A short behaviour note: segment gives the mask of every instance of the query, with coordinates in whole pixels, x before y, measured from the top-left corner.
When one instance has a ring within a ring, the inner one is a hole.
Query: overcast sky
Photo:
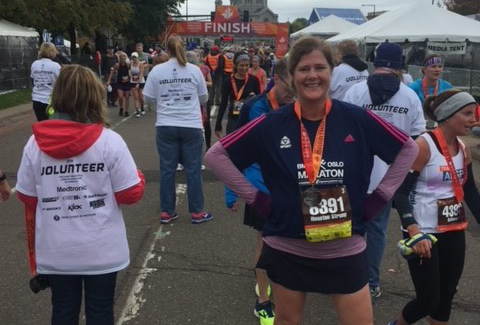
[[[279,22],[292,22],[297,18],[306,18],[308,19],[314,7],[350,8],[360,8],[365,15],[373,10],[373,6],[362,6],[362,4],[375,4],[375,10],[379,11],[391,9],[403,4],[412,3],[432,3],[432,0],[273,0],[268,0],[268,7],[275,13],[279,15]],[[186,1],[180,8],[180,14],[186,15],[186,8],[188,2],[188,15],[209,15],[215,8],[215,0],[184,0]],[[230,5],[230,0],[223,0],[223,5]],[[433,0],[435,3],[443,0]]]

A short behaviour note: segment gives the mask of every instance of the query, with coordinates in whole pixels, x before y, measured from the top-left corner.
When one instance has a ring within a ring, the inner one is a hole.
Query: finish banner
[[[194,21],[175,21],[172,25],[171,34],[190,36],[217,36],[219,37],[227,35],[235,37],[235,36],[260,37],[270,37],[276,39],[276,54],[277,58],[283,57],[288,50],[288,24],[284,23],[254,22],[242,22],[239,18],[238,9],[233,6],[217,6],[214,22]]]

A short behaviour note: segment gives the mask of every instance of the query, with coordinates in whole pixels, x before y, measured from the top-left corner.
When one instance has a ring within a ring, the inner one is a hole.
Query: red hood
[[[79,155],[92,146],[102,133],[103,125],[99,124],[86,124],[63,120],[49,120],[36,123],[33,124],[32,128],[35,139],[41,150],[48,155],[57,159],[63,159],[73,157]]]

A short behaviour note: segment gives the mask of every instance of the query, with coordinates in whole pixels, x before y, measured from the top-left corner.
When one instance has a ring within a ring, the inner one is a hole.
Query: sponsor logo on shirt
[[[351,143],[356,141],[354,137],[350,134],[344,139],[345,144],[346,143]]]
[[[452,179],[451,175],[450,175],[448,166],[440,166],[440,172],[442,172],[442,180],[445,181],[451,181]],[[459,179],[463,179],[464,175],[464,169],[462,168],[463,169],[458,169],[456,170],[457,176]]]
[[[344,170],[344,162],[340,161],[328,161],[322,160],[321,168],[320,168],[316,184],[343,184]],[[299,163],[297,166],[297,172],[298,178],[300,185],[308,185],[308,177],[303,163]]]
[[[285,136],[281,139],[280,144],[280,148],[282,149],[291,148],[291,143],[290,139],[286,136]]]
[[[94,209],[95,209],[105,206],[105,204],[104,199],[98,199],[100,200],[90,201],[89,203],[90,207]]]
[[[57,197],[52,197],[42,198],[42,202],[44,203],[57,202],[55,201],[59,200],[59,196],[55,196]]]
[[[87,190],[87,186],[85,185],[83,186],[69,186],[65,187],[57,186],[57,193],[65,192],[78,191],[85,191]]]
[[[68,210],[70,211],[74,211],[80,209],[82,209],[82,205],[76,204],[71,204],[68,206]]]

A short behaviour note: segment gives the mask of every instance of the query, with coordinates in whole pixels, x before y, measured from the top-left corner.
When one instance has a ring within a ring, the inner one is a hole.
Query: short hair
[[[424,112],[427,117],[434,121],[438,121],[437,120],[434,114],[435,111],[441,104],[454,95],[460,92],[461,92],[461,90],[455,89],[451,89],[441,93],[436,96],[430,96],[424,100],[423,108]]]
[[[196,65],[198,64],[198,59],[197,54],[193,51],[188,51],[184,54],[186,54],[186,61],[189,63]]]
[[[337,46],[337,49],[340,53],[341,57],[343,57],[347,55],[353,55],[358,56],[358,46],[355,41],[351,40],[343,40],[345,41],[341,41]]]
[[[45,58],[53,59],[57,56],[58,52],[53,43],[45,42],[41,44],[38,54],[38,58],[40,59]]]
[[[286,78],[289,76],[288,67],[288,57],[284,57],[275,64],[275,67],[274,74],[278,75],[280,77],[285,79]]]
[[[292,46],[289,52],[288,67],[289,72],[291,76],[294,76],[294,72],[296,67],[300,61],[303,56],[309,54],[315,50],[319,50],[324,56],[329,66],[331,71],[334,69],[333,51],[330,45],[323,40],[315,37],[310,36],[306,36],[298,39]]]
[[[108,126],[107,110],[105,98],[106,96],[106,90],[105,86],[99,78],[91,69],[75,64],[63,66],[53,89],[51,104],[55,111],[69,114],[73,121],[81,123],[99,123]]]

